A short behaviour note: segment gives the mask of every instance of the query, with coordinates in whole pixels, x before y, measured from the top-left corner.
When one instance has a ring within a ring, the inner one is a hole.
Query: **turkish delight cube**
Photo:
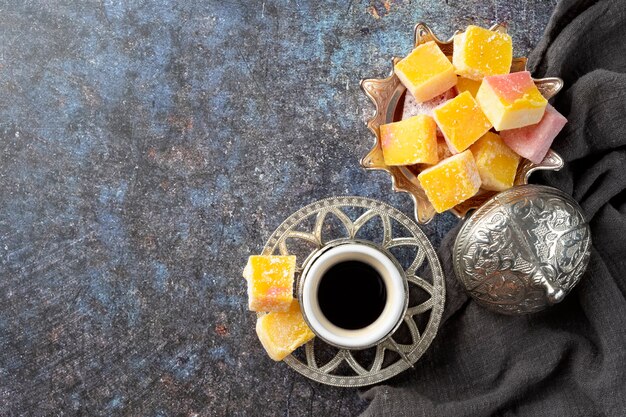
[[[486,76],[505,74],[509,73],[512,61],[512,38],[507,34],[482,28],[474,25],[469,25],[465,31],[454,36],[453,45],[453,63],[456,73],[461,76],[475,80],[479,80]]]
[[[491,124],[478,105],[476,101],[469,92],[466,91],[436,108],[433,112],[434,118],[437,124],[453,153],[458,153],[464,151],[472,144],[482,136],[491,128]]]
[[[290,307],[293,300],[293,286],[296,262],[296,257],[292,255],[286,256],[270,255],[272,256],[254,255],[249,257],[248,262],[244,270],[243,275],[247,281],[249,310],[260,312],[275,311],[287,311]]]
[[[426,169],[418,175],[418,180],[434,208],[436,212],[441,213],[451,208],[475,195],[478,191],[481,185],[481,180],[472,152],[468,150],[448,158],[440,162],[436,165]]]
[[[271,359],[278,361],[282,360],[300,346],[314,338],[314,334],[307,325],[302,315],[299,303],[294,300],[286,312],[271,312],[259,317],[256,324],[256,332],[261,343]]]
[[[454,86],[457,80],[453,66],[434,41],[430,41],[416,47],[408,56],[395,64],[394,71],[400,80],[418,102],[422,102],[427,101],[443,93]]]
[[[398,122],[386,124],[380,126],[381,144],[384,160],[386,165],[394,166],[399,165],[409,165],[421,163],[430,164],[434,164],[438,162],[437,150],[436,125],[432,117],[421,114]]]
[[[547,101],[541,94],[533,81],[529,72],[524,71],[503,75],[493,76],[484,78],[476,96],[482,110],[497,131],[514,129],[538,123],[541,119],[544,113]]]
[[[505,143],[512,149],[520,155],[537,164],[541,163],[559,132],[560,132],[567,122],[566,118],[558,112],[555,108],[548,104],[546,107],[544,115],[538,124],[510,130],[503,130],[500,134]]]
[[[428,101],[422,102],[417,102],[413,96],[407,90],[403,107],[403,113],[402,118],[403,120],[421,114],[432,116],[435,108],[456,96],[456,93],[454,87]]]
[[[467,78],[459,76],[457,80],[456,89],[459,95],[460,94],[465,91],[468,91],[475,98],[482,81],[483,80],[474,80]]]
[[[498,134],[488,131],[485,135],[472,145],[470,149],[474,157],[481,179],[483,189],[497,191],[502,191],[512,187],[520,160],[520,156],[507,146]]]

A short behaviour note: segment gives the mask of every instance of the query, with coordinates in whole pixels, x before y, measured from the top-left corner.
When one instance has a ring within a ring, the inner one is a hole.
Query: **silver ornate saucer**
[[[298,260],[296,271],[296,288],[300,288],[301,275],[309,263],[328,247],[342,242],[356,241],[370,245],[385,253],[400,267],[408,286],[408,304],[399,327],[375,346],[368,349],[358,350],[333,347],[317,337],[284,360],[289,366],[306,377],[321,383],[343,387],[355,387],[373,384],[386,380],[413,366],[430,345],[437,332],[444,306],[445,296],[444,276],[435,251],[426,236],[410,218],[387,204],[371,199],[359,197],[333,197],[316,202],[297,211],[287,218],[270,237],[263,250],[262,255],[278,254],[282,255],[295,254]]]

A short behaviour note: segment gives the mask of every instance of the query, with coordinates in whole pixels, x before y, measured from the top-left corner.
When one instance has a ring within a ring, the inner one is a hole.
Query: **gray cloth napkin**
[[[511,317],[491,313],[469,300],[457,283],[452,270],[451,247],[459,227],[449,233],[439,251],[447,282],[447,304],[439,334],[429,349],[412,370],[382,385],[367,390],[362,396],[372,401],[364,416],[582,416],[626,416],[626,62],[626,0],[597,1],[565,0],[558,4],[542,40],[529,59],[534,77],[557,76],[564,79],[565,87],[552,104],[570,120],[552,147],[566,160],[566,167],[559,172],[536,173],[531,180],[559,188],[572,195],[581,205],[590,221],[594,248],[588,269],[581,281],[562,303],[543,312],[527,316]]]

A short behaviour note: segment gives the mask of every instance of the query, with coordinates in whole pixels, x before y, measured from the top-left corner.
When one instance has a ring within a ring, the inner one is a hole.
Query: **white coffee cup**
[[[359,349],[373,346],[390,334],[399,325],[407,306],[408,300],[406,282],[397,264],[392,261],[385,253],[369,245],[361,243],[343,243],[328,249],[312,260],[305,268],[300,285],[300,299],[303,315],[309,326],[316,335],[330,344],[340,347],[352,349]],[[335,265],[347,261],[359,261],[367,264],[375,269],[379,274],[384,284],[386,292],[386,303],[380,316],[372,323],[364,328],[353,330],[338,327],[327,319],[321,310],[318,300],[318,290],[320,282],[326,272]]]

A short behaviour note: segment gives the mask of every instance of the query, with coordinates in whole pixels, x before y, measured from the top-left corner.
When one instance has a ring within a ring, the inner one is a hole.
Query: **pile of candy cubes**
[[[537,164],[541,163],[555,138],[567,122],[566,118],[557,112],[540,93],[528,71],[510,73],[512,61],[512,39],[508,34],[469,25],[466,30],[454,36],[452,57],[447,57],[433,40],[416,47],[408,56],[396,63],[393,71],[407,89],[402,120],[380,126],[380,141],[386,166],[417,166],[420,172],[417,178],[435,210],[441,213],[476,195],[481,190],[502,191],[512,187],[521,158],[525,158]]]
[[[300,346],[314,338],[314,333],[310,330],[302,316],[299,303],[293,297],[293,289],[296,264],[296,257],[292,255],[283,256],[277,255],[254,255],[250,257],[242,275],[247,280],[249,310],[254,311],[268,313],[257,317],[256,331],[260,341],[270,357],[274,360],[278,361],[282,360]]]

